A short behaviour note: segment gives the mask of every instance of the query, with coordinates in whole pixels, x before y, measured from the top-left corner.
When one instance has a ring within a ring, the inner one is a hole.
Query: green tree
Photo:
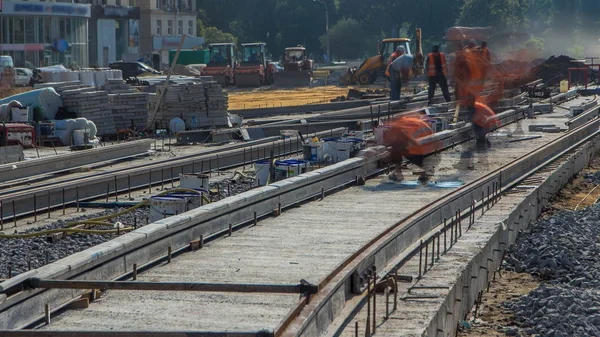
[[[365,56],[366,49],[367,35],[362,28],[358,21],[354,19],[342,18],[335,23],[330,29],[329,33],[330,37],[331,52],[335,57],[344,58],[357,58]],[[323,35],[320,38],[321,46],[325,51],[327,44],[327,35]]]
[[[205,27],[202,33],[203,38],[204,37],[207,44],[214,43],[237,43],[237,38],[230,33],[226,33],[222,31],[215,27]]]

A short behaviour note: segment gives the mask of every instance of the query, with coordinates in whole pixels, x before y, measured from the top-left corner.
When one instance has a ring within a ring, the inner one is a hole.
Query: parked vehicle
[[[12,57],[7,55],[0,55],[0,83],[10,85],[12,85],[13,81],[14,73],[14,63]]]
[[[161,72],[153,68],[152,68],[145,64],[140,62],[128,62],[118,61],[110,64],[109,65],[110,68],[113,69],[121,70],[123,75],[123,79],[135,78],[142,75],[148,75],[152,74],[157,75],[163,74]]]
[[[14,85],[17,86],[28,86],[33,75],[33,71],[27,68],[14,68]]]

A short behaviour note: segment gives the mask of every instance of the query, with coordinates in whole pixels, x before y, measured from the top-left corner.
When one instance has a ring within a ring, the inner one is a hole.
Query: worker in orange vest
[[[487,46],[487,42],[485,41],[484,40],[481,44],[480,48],[479,46],[479,51],[483,60],[489,62],[491,62],[491,54],[489,49]]]
[[[481,149],[489,147],[490,143],[486,137],[486,129],[475,122],[476,112],[476,102],[480,99],[485,81],[485,72],[486,68],[482,65],[483,61],[477,52],[474,52],[472,47],[456,53],[456,58],[454,64],[454,71],[455,89],[457,93],[458,102],[461,110],[465,109],[471,122],[476,138],[476,146]]]
[[[401,166],[403,159],[407,159],[411,163],[421,168],[425,168],[418,181],[427,182],[433,174],[433,165],[428,165],[426,169],[425,160],[427,156],[435,151],[436,147],[435,143],[422,144],[420,139],[434,133],[429,123],[424,120],[419,116],[404,116],[395,120],[390,124],[390,128],[384,135],[384,143],[389,146],[390,154],[390,161],[396,164],[396,170],[389,175],[389,179],[395,181],[403,181]]]
[[[425,71],[428,77],[429,82],[428,97],[429,104],[433,104],[433,99],[436,87],[439,84],[441,90],[446,101],[446,102],[450,102],[451,98],[448,88],[447,76],[448,70],[444,53],[440,52],[438,45],[434,45],[431,53],[427,57],[425,64]]]

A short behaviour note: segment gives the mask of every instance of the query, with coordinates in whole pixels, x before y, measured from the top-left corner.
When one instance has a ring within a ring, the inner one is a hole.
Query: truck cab
[[[273,74],[275,70],[274,66],[268,62],[266,55],[266,44],[262,42],[258,42],[256,43],[250,43],[242,44],[242,49],[241,53],[242,58],[240,64],[235,70],[235,82],[237,86],[250,87],[256,87],[267,84],[273,83]]]
[[[216,43],[209,45],[209,60],[206,67],[202,70],[201,74],[204,76],[212,76],[214,80],[221,84],[224,88],[234,83],[233,71],[236,65],[236,60],[233,43]]]

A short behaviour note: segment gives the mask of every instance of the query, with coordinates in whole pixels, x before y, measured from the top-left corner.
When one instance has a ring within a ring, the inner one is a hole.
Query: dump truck
[[[374,83],[377,78],[381,76],[385,76],[385,70],[387,66],[387,62],[391,54],[400,46],[404,47],[407,53],[412,55],[410,46],[411,40],[407,38],[388,38],[382,40],[379,44],[379,51],[378,55],[370,57],[363,62],[359,67],[349,69],[344,77],[341,77],[340,84],[345,85],[356,84],[365,85]],[[423,63],[424,58],[422,54],[421,41],[421,29],[417,28],[416,34],[417,46],[417,52],[422,55],[415,55],[413,68],[417,74],[423,69]]]
[[[235,84],[239,87],[258,87],[263,85],[272,84],[274,80],[274,74],[277,70],[273,64],[267,61],[265,54],[266,54],[266,44],[261,42],[251,43],[242,44],[242,59],[239,65],[235,68],[234,72]]]
[[[312,77],[313,65],[314,64],[313,60],[308,59],[305,48],[301,46],[297,46],[284,49],[284,55],[283,70],[275,74],[275,80],[274,82],[275,86],[288,87],[310,86]]]
[[[234,70],[236,66],[236,57],[234,51],[234,43],[216,43],[209,45],[209,61],[206,67],[202,69],[201,74],[203,76],[212,76],[215,81],[216,81],[224,87],[234,84]]]

